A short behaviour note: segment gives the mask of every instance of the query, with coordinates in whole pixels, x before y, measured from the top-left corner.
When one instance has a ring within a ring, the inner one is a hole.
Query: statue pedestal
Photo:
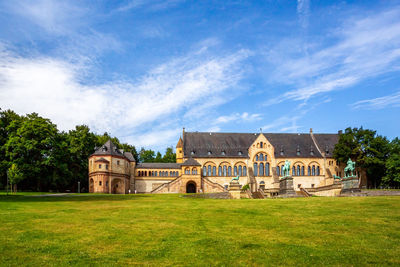
[[[293,187],[293,178],[290,176],[286,176],[288,177],[284,177],[279,181],[280,183],[279,194],[294,195],[296,194]]]
[[[239,181],[235,180],[230,182],[229,188],[228,190],[232,199],[240,199],[240,195],[241,191]]]
[[[346,177],[341,180],[342,184],[342,192],[353,191],[351,192],[360,191],[359,185],[359,181],[358,177],[354,176],[348,176],[350,177]]]

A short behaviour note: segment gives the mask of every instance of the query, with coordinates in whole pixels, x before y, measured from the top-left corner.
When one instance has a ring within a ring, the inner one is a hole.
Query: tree
[[[398,138],[394,138],[396,139],[393,139],[390,145],[390,154],[387,160],[385,165],[386,169],[386,174],[384,178],[383,179],[384,184],[391,187],[400,185],[400,139]]]
[[[8,171],[8,176],[9,182],[11,185],[12,190],[15,194],[17,191],[17,184],[24,179],[23,173],[21,172],[16,164],[12,164]]]
[[[375,187],[380,185],[382,178],[385,174],[385,162],[389,154],[390,148],[390,144],[386,137],[376,135],[376,131],[366,129],[360,128],[347,128],[344,133],[340,135],[338,143],[335,147],[333,154],[335,159],[341,163],[345,163],[350,158],[357,163],[357,167],[364,169],[365,168],[369,183],[374,185]]]
[[[139,155],[139,161],[142,162],[154,162],[155,158],[155,152],[151,150],[146,150],[143,148],[141,148]]]
[[[48,190],[50,174],[54,172],[54,167],[57,163],[54,160],[53,154],[55,151],[58,133],[56,125],[52,124],[50,120],[40,117],[37,113],[32,113],[23,118],[21,121],[15,120],[11,122],[7,129],[11,129],[9,137],[5,145],[6,156],[10,162],[17,164],[24,177],[26,178],[23,185],[30,189],[37,190]]]
[[[6,156],[6,150],[5,145],[12,131],[16,131],[16,127],[10,127],[11,122],[16,121],[15,126],[17,126],[21,120],[23,118],[17,114],[13,111],[9,110],[4,110],[3,112],[0,108],[0,187],[6,184],[7,176],[6,178],[6,173],[10,166],[10,162]]]
[[[173,148],[172,147],[168,147],[166,150],[165,155],[164,153],[163,160],[161,161],[168,163],[176,163],[176,155],[173,151]]]

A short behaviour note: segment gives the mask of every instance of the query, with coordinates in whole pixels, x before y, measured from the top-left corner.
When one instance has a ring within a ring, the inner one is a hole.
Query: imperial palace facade
[[[130,192],[145,193],[197,193],[222,192],[227,191],[230,181],[235,177],[239,177],[240,186],[249,185],[251,192],[260,190],[271,195],[279,194],[279,181],[282,176],[282,168],[286,160],[291,161],[291,175],[293,179],[293,186],[295,190],[319,188],[335,184],[333,175],[342,176],[344,166],[339,166],[333,157],[333,149],[339,138],[339,134],[315,134],[311,128],[309,133],[290,134],[286,133],[225,133],[203,132],[183,132],[176,146],[176,163],[137,163],[131,154],[118,149],[110,140],[92,154],[89,158],[89,192],[126,194]],[[361,183],[367,182],[361,179]]]

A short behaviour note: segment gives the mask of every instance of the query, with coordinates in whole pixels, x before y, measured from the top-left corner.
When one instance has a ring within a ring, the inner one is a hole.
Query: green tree
[[[344,133],[340,135],[338,144],[336,144],[333,154],[335,159],[343,164],[350,158],[356,162],[358,168],[365,169],[370,185],[379,186],[383,177],[385,174],[385,162],[389,154],[390,148],[390,144],[386,137],[376,135],[376,131],[360,128],[347,128]]]
[[[154,162],[163,162],[162,154],[158,151],[155,158]]]
[[[15,194],[17,191],[17,184],[24,179],[23,173],[21,172],[16,164],[12,164],[8,171],[8,176],[9,182],[11,185],[12,190]]]
[[[139,154],[139,158],[140,162],[154,162],[155,158],[155,152],[151,150],[146,150],[143,148],[142,147]]]
[[[172,147],[168,147],[166,150],[165,155],[164,153],[163,160],[161,161],[168,163],[176,163],[176,154],[174,152]]]
[[[12,121],[7,128],[12,130],[5,145],[6,156],[10,162],[16,163],[25,178],[24,185],[30,189],[41,190],[47,190],[49,181],[48,180],[50,173],[54,171],[54,167],[56,163],[52,154],[55,150],[58,135],[58,131],[56,125],[52,124],[50,120],[41,117],[35,113],[27,115],[22,121],[16,120]]]
[[[393,139],[390,145],[390,153],[385,165],[386,167],[386,174],[384,178],[383,179],[384,184],[391,187],[398,186],[400,185],[400,139],[398,138],[394,138],[396,139]]]
[[[9,110],[4,110],[4,111],[0,109],[0,188],[6,185],[6,180],[7,178],[6,173],[10,166],[10,162],[6,155],[6,150],[5,145],[9,137],[11,132],[16,130],[17,127],[9,127],[12,121],[16,121],[20,122],[23,118],[17,114],[13,111]],[[16,126],[20,123],[15,123]]]

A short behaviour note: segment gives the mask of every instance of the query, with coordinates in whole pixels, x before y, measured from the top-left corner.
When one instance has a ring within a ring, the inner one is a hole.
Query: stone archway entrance
[[[115,179],[113,179],[112,182],[111,187],[112,185],[111,192],[113,194],[122,194],[124,193],[123,182],[121,179],[117,178]]]
[[[186,185],[186,193],[196,193],[196,183],[192,181],[189,181]]]

